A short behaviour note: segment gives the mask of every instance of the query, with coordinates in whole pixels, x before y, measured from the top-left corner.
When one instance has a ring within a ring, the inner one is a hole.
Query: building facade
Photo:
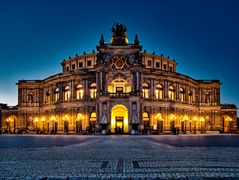
[[[8,128],[12,131],[17,128],[25,128],[31,131],[36,131],[60,133],[92,133],[99,132],[114,133],[153,132],[162,133],[167,132],[171,132],[176,128],[183,132],[210,131],[220,131],[228,132],[237,126],[237,109],[235,105],[224,105],[220,104],[220,86],[221,84],[219,80],[197,80],[177,72],[176,67],[177,63],[169,58],[164,57],[163,55],[149,54],[146,51],[142,52],[142,48],[136,35],[133,43],[130,44],[126,36],[127,29],[124,25],[116,23],[112,28],[112,38],[109,44],[105,43],[103,35],[102,35],[96,51],[89,54],[77,55],[62,62],[62,72],[42,80],[19,80],[17,84],[18,86],[18,105],[12,112],[8,109],[2,110],[2,128]]]

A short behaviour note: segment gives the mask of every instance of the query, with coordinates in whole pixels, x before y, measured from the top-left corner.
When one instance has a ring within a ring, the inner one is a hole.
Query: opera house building
[[[220,104],[220,88],[221,82],[218,80],[198,80],[177,72],[177,63],[168,57],[154,53],[150,54],[142,50],[137,35],[131,44],[126,37],[127,28],[123,25],[118,23],[112,27],[112,38],[110,43],[106,43],[102,34],[99,44],[93,52],[89,54],[85,53],[71,57],[61,63],[62,68],[62,72],[51,76],[41,80],[20,80],[17,82],[18,90],[18,105],[14,107],[10,107],[6,106],[1,108],[1,126],[3,130],[8,129],[12,132],[17,129],[25,129],[30,132],[53,133],[77,133],[92,134],[96,133],[115,134],[153,133],[160,134],[173,132],[176,128],[181,133],[191,133],[211,131],[219,131],[228,132],[237,126],[237,108],[234,104]]]

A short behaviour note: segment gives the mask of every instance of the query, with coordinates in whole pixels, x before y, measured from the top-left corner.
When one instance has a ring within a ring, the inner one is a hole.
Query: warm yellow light
[[[203,116],[202,118],[201,116],[200,121],[203,122],[204,120]]]
[[[35,122],[38,122],[38,118],[36,116],[34,119]]]
[[[174,116],[176,115],[172,114],[170,116],[170,120],[174,121],[176,117]]]
[[[161,121],[162,119],[162,114],[160,113],[156,113],[158,114],[154,117],[158,120]]]
[[[70,115],[66,114],[65,113],[64,120],[69,120],[69,116]]]
[[[195,116],[194,115],[193,121],[197,121],[197,117]]]
[[[111,131],[114,132],[115,132],[116,124],[116,119],[117,115],[119,117],[123,117],[123,122],[124,126],[123,124],[124,127],[123,128],[125,133],[128,132],[128,111],[127,107],[121,104],[117,104],[119,105],[115,105],[112,109],[111,118]]]
[[[43,116],[41,120],[44,121],[45,121],[45,117]]]
[[[56,118],[53,114],[53,117],[52,115],[50,119],[53,121],[57,120],[56,119]]]
[[[82,113],[78,113],[77,116],[77,120],[83,120],[84,119],[84,115]]]
[[[184,120],[187,120],[185,121],[189,120],[188,116],[186,114],[184,117]]]

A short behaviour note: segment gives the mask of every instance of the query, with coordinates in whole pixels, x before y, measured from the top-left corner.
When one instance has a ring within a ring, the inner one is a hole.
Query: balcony
[[[110,96],[112,98],[128,98],[130,96],[136,96],[140,94],[135,92],[132,92],[127,93],[121,92],[111,93],[107,92],[103,92],[99,94],[102,96]]]

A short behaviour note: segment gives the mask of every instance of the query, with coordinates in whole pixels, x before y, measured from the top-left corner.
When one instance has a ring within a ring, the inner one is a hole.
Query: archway
[[[128,111],[127,107],[121,104],[117,104],[119,105],[115,105],[112,109],[111,114],[111,132],[116,133],[127,133],[128,131]]]

